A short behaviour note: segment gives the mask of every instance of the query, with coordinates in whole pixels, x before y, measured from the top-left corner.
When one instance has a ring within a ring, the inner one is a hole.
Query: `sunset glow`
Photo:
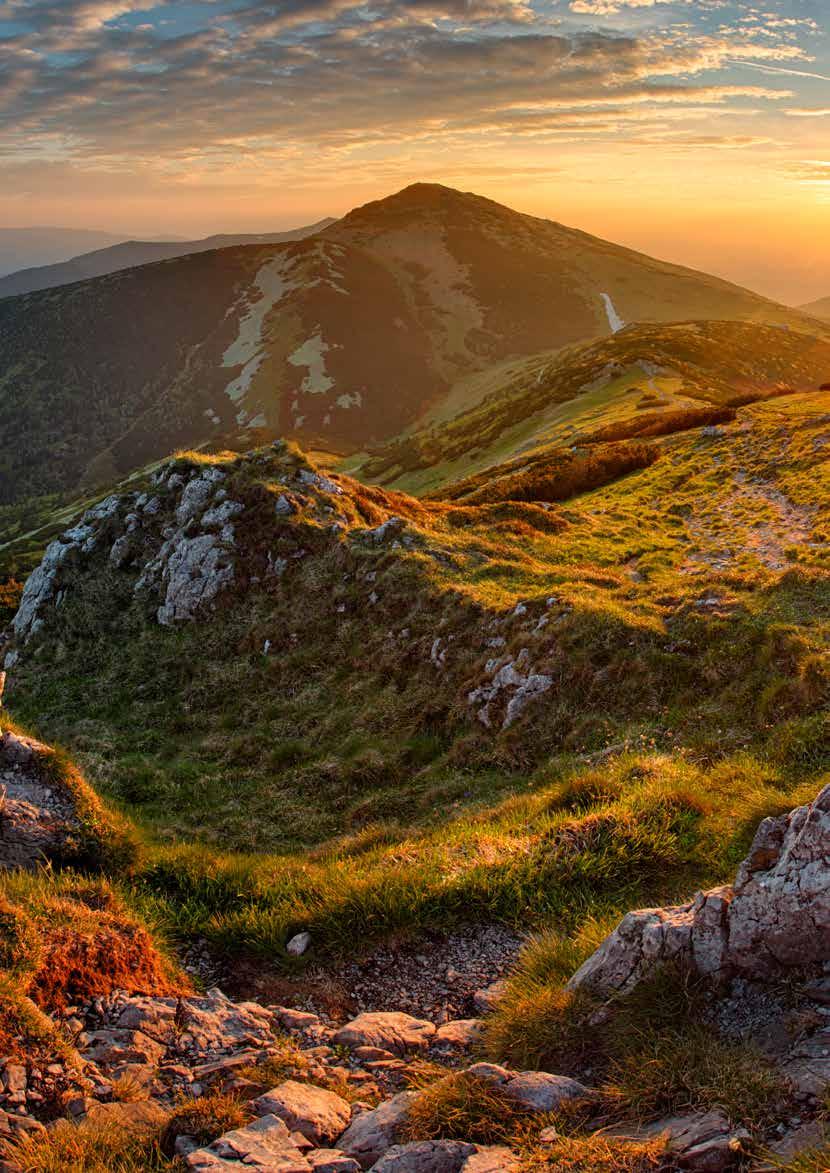
[[[377,0],[296,0],[272,5],[148,0],[7,0],[0,8],[3,179],[0,220],[5,225],[59,223],[149,236],[271,230],[336,214],[417,180],[436,181],[491,196],[522,210],[578,226],[610,239],[730,277],[780,299],[802,302],[825,293],[830,251],[830,57],[819,0],[698,0]]]

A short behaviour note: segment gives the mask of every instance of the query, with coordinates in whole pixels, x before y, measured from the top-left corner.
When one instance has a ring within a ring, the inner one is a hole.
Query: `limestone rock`
[[[369,1169],[398,1139],[410,1106],[417,1096],[417,1092],[407,1091],[400,1093],[371,1110],[354,1117],[349,1127],[337,1142],[339,1148],[358,1162],[363,1170]]]
[[[469,1143],[453,1140],[430,1140],[392,1146],[371,1168],[372,1173],[460,1173],[466,1159],[475,1152],[475,1146]]]
[[[493,1010],[496,1005],[504,995],[507,983],[502,978],[489,986],[473,992],[473,1004],[476,1010],[480,1013],[487,1013]]]
[[[333,1038],[334,1044],[350,1047],[373,1046],[399,1055],[426,1049],[436,1032],[436,1027],[431,1023],[400,1012],[377,1012],[362,1014],[341,1028]]]
[[[185,525],[191,518],[198,516],[204,511],[214,491],[216,483],[225,477],[219,469],[207,469],[202,475],[193,479],[185,486],[176,510],[176,521],[181,526]]]
[[[750,1136],[745,1129],[733,1129],[729,1120],[723,1112],[717,1109],[706,1113],[692,1113],[659,1121],[644,1129],[642,1135],[648,1137],[664,1136],[667,1140],[667,1149],[680,1169],[687,1170],[691,1173],[722,1173],[736,1167],[742,1153],[746,1152]]]
[[[326,1089],[292,1080],[287,1080],[251,1102],[251,1106],[256,1115],[275,1115],[284,1121],[290,1130],[298,1132],[318,1147],[333,1141],[343,1133],[350,1121],[351,1112],[349,1104],[340,1096]]]
[[[292,956],[302,956],[307,950],[311,943],[311,934],[307,932],[300,932],[292,937],[286,944],[286,952]]]
[[[314,1173],[360,1173],[361,1167],[355,1159],[348,1156],[339,1149],[316,1149],[308,1154],[307,1158]]]
[[[467,1068],[467,1074],[493,1083],[499,1086],[505,1094],[521,1108],[531,1112],[550,1112],[556,1110],[564,1101],[582,1098],[590,1094],[589,1089],[574,1079],[550,1073],[534,1071],[518,1072],[493,1064],[479,1063]]]
[[[501,724],[502,729],[507,729],[514,723],[533,699],[549,690],[554,682],[550,676],[523,670],[529,658],[528,649],[522,649],[516,659],[505,662],[501,660],[489,660],[485,666],[492,680],[467,694],[468,703],[473,706],[481,706],[477,711],[478,720],[489,729],[493,722],[493,705],[507,697],[506,707]]]
[[[137,1030],[168,1047],[188,1052],[192,1056],[214,1056],[246,1047],[263,1047],[273,1040],[273,1014],[255,1003],[233,1003],[218,991],[212,991],[205,997],[172,998],[132,997],[118,1014],[114,1025],[123,1029]]]
[[[813,802],[780,817],[766,819],[760,824],[748,856],[739,868],[734,885],[699,893],[691,903],[677,908],[641,910],[627,914],[616,929],[574,975],[569,984],[571,989],[586,988],[602,995],[628,991],[650,974],[658,964],[678,957],[705,976],[719,980],[737,975],[766,980],[790,968],[830,961],[830,786],[824,788]]]
[[[483,1033],[483,1022],[479,1019],[451,1020],[439,1027],[433,1041],[433,1045],[461,1050],[470,1049],[480,1041]]]
[[[282,1120],[274,1116],[264,1116],[246,1127],[228,1132],[208,1146],[190,1153],[183,1158],[185,1166],[200,1173],[228,1173],[237,1168],[241,1171],[253,1167],[265,1170],[269,1173],[310,1173],[311,1165],[292,1140],[288,1129]]]
[[[215,535],[204,534],[191,538],[181,538],[169,554],[162,577],[165,594],[164,602],[157,612],[158,623],[164,625],[191,619],[199,607],[211,601],[234,582],[234,568],[229,556]]]
[[[475,1152],[468,1156],[461,1167],[460,1173],[518,1173],[521,1168],[521,1163],[518,1157],[509,1149],[503,1146],[477,1146]]]
[[[33,740],[7,731],[0,738],[0,868],[34,868],[49,859],[59,859],[72,854],[78,843],[80,825],[72,795],[67,788],[52,780],[43,765],[43,755],[48,754],[48,748]]]
[[[504,1146],[486,1146],[455,1140],[431,1140],[393,1146],[372,1166],[371,1173],[518,1173],[520,1166],[518,1158]]]
[[[126,1064],[157,1065],[165,1055],[166,1047],[141,1031],[126,1029],[112,1029],[89,1032],[83,1049],[84,1057],[100,1066],[109,1068]]]

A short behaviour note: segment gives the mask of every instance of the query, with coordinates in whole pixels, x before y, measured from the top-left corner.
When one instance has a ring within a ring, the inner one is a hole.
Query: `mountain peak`
[[[462,191],[442,184],[419,181],[407,186],[393,194],[360,206],[349,213],[338,223],[338,228],[342,226],[361,226],[369,222],[375,223],[403,216],[461,213],[466,216],[484,212],[514,219],[521,219],[521,214],[476,193]]]

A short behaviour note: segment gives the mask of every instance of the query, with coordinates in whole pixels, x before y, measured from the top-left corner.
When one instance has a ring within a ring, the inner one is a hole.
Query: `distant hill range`
[[[802,311],[813,316],[824,319],[830,320],[830,296],[811,303],[801,307]]]
[[[100,249],[122,242],[125,236],[102,231],[48,226],[0,228],[0,277],[34,266],[49,266],[93,249]]]
[[[282,433],[312,445],[349,454],[396,437],[461,394],[467,380],[507,361],[617,335],[634,323],[661,323],[708,319],[780,327],[763,338],[767,347],[792,332],[830,337],[816,319],[711,276],[653,259],[551,221],[523,215],[484,198],[436,185],[416,184],[390,197],[368,204],[307,238],[210,249],[0,301],[0,502],[112,482],[177,447],[252,443]],[[683,334],[674,341],[682,360]],[[788,361],[779,378],[794,374]]]
[[[308,226],[282,232],[259,234],[221,234],[190,241],[146,241],[136,240],[122,241],[78,255],[59,263],[41,265],[12,272],[0,279],[0,298],[56,287],[155,262],[210,250],[249,244],[270,244],[302,239],[322,230],[335,222],[332,217]]]

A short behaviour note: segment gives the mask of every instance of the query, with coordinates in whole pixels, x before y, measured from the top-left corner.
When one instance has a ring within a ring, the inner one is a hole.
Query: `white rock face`
[[[206,534],[189,539],[183,537],[170,552],[162,577],[165,594],[164,602],[157,612],[158,623],[164,625],[191,619],[198,608],[216,597],[220,591],[230,586],[234,580],[234,569],[228,554],[214,535]]]
[[[77,543],[69,542],[64,543],[59,538],[47,547],[42,562],[32,573],[26,581],[17,612],[13,621],[13,628],[17,638],[25,641],[38,630],[43,621],[40,615],[41,610],[54,600],[57,590],[60,568],[79,548]]]
[[[501,725],[502,729],[507,729],[516,721],[532,701],[549,690],[553,683],[552,677],[539,673],[521,671],[529,655],[524,648],[517,658],[503,663],[498,660],[487,661],[486,670],[493,673],[491,681],[470,692],[467,699],[470,706],[481,706],[477,711],[478,720],[487,728],[492,728],[494,714],[493,705],[507,697],[507,702]]]
[[[705,976],[720,980],[737,975],[769,979],[789,968],[830,961],[830,785],[811,803],[782,816],[762,820],[748,855],[739,868],[734,884],[698,894],[690,904],[674,908],[640,910],[628,913],[617,928],[572,977],[569,988],[590,990],[604,995],[628,991],[651,974],[659,963],[680,958]]]

